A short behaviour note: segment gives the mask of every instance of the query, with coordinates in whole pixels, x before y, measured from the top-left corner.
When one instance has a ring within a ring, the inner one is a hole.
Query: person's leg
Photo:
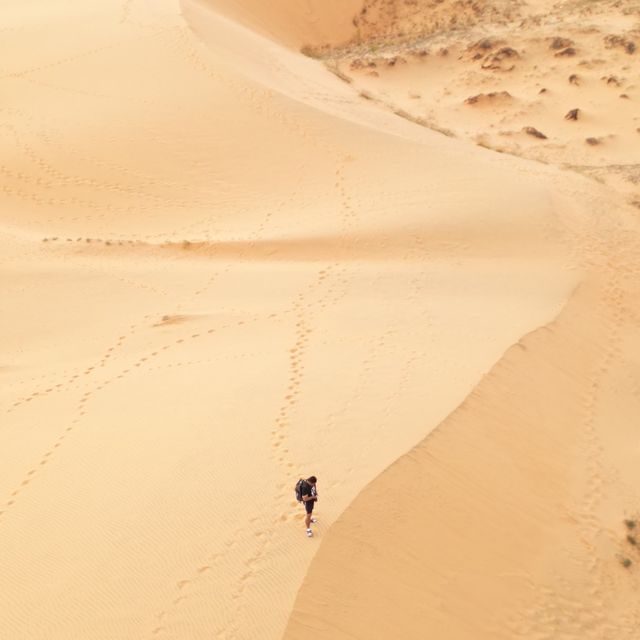
[[[307,535],[311,535],[311,522],[314,503],[313,501],[306,501],[305,504],[306,515],[305,520],[305,524]]]

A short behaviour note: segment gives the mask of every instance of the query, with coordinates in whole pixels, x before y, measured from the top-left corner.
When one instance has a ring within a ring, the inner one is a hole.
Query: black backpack
[[[302,479],[299,479],[295,486],[295,493],[296,499],[298,502],[302,502],[302,490],[304,483],[305,485],[305,480],[301,478]]]

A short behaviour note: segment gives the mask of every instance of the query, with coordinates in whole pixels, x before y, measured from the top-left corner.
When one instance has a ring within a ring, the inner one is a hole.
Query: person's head
[[[317,482],[317,478],[314,476],[310,476],[306,481],[311,485],[315,485]]]

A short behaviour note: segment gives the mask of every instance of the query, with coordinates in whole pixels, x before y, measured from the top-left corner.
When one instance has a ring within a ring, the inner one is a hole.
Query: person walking
[[[299,481],[301,501],[305,507],[306,513],[305,520],[306,534],[309,538],[313,536],[313,532],[310,525],[317,522],[317,519],[312,516],[315,503],[318,499],[317,490],[317,479],[315,476],[311,476],[304,480]]]

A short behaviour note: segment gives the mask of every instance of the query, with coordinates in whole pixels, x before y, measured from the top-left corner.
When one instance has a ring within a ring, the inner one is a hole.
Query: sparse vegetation
[[[633,548],[638,549],[638,541],[635,533],[638,527],[638,520],[635,518],[628,518],[622,521],[626,530],[625,542]],[[628,569],[633,565],[634,561],[625,552],[619,556],[619,560],[623,567]]]
[[[636,44],[632,41],[618,35],[608,35],[604,37],[604,43],[606,48],[622,48],[627,54],[631,54],[635,53],[636,49]]]
[[[419,125],[450,135],[476,140],[475,133],[483,138],[482,145],[495,151],[526,157],[545,164],[557,164],[577,170],[604,184],[618,172],[614,163],[618,149],[609,142],[621,134],[612,119],[612,132],[594,131],[592,137],[576,136],[578,123],[550,136],[514,116],[529,118],[535,109],[555,119],[580,120],[602,117],[605,102],[616,96],[625,101],[619,107],[630,106],[637,78],[628,54],[637,54],[637,30],[610,32],[595,27],[585,30],[566,20],[568,10],[587,11],[590,20],[600,16],[604,10],[594,9],[587,0],[575,0],[575,6],[555,6],[550,15],[523,16],[517,9],[504,11],[456,0],[433,4],[432,0],[401,0],[390,13],[381,12],[380,0],[363,0],[362,10],[353,18],[353,37],[339,45],[303,48],[303,54],[322,59],[329,70],[346,83],[356,84],[354,94]],[[566,92],[573,104],[581,104],[583,86],[601,93],[585,114],[583,107],[567,110],[562,94]],[[497,115],[510,122],[510,143],[506,146],[495,137],[504,135],[494,120]],[[526,71],[536,84],[519,87],[520,75],[509,79],[516,69]],[[582,170],[566,163],[572,153],[580,153],[575,144],[582,145]],[[411,67],[413,71],[396,80],[393,76],[401,65]],[[419,70],[423,65],[431,80],[422,88]],[[405,88],[404,101],[394,99],[393,93],[399,86]],[[510,20],[525,28],[526,35],[511,27]],[[466,107],[461,113],[450,107],[456,103]],[[546,83],[564,79],[564,87]],[[444,63],[452,75],[439,73]],[[627,118],[630,110],[621,108],[620,115]],[[615,6],[621,14],[630,15],[625,8]],[[540,96],[534,101],[529,94],[532,90]],[[468,118],[469,122],[456,123],[456,118]],[[524,140],[523,133],[539,140]],[[602,77],[600,88],[594,85]]]

